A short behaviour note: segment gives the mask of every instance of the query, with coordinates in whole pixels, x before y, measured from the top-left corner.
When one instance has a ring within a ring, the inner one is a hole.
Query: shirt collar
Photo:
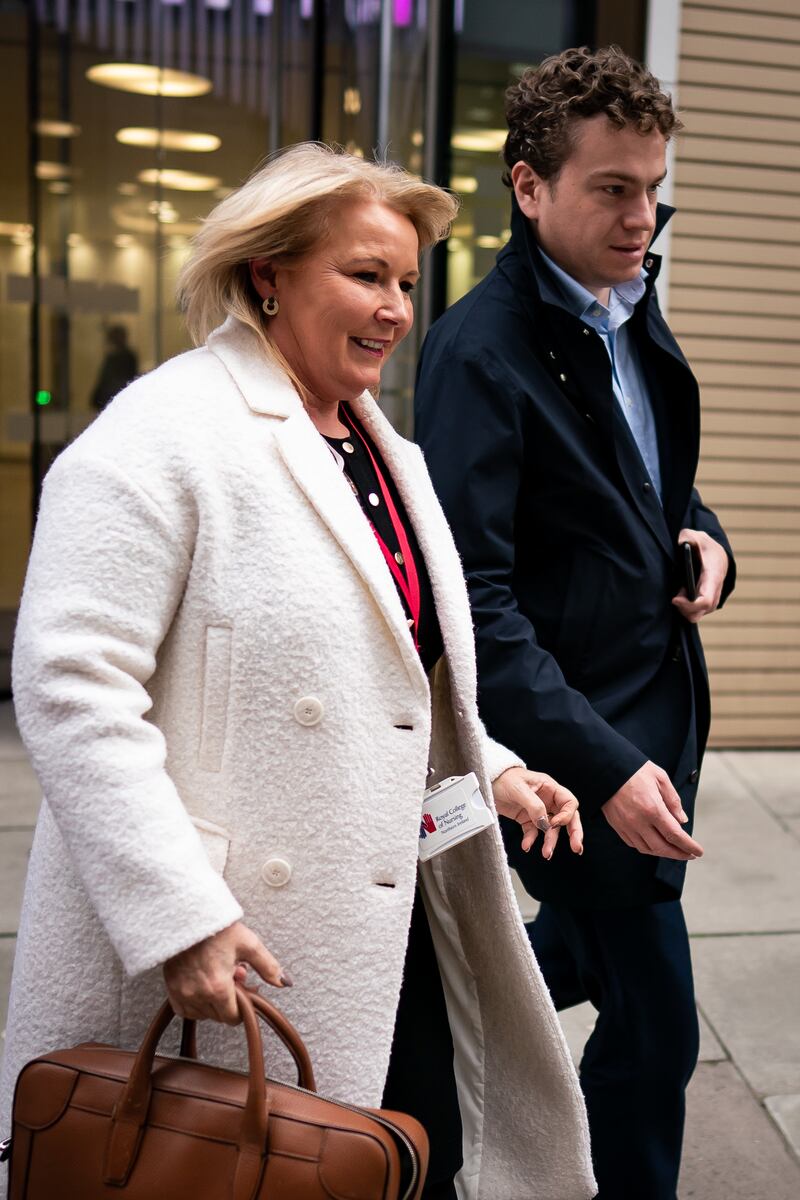
[[[540,255],[549,271],[539,280],[542,300],[559,305],[597,330],[607,333],[615,330],[632,316],[636,305],[646,291],[644,273],[611,289],[609,307],[605,306],[586,288],[555,263],[539,246]]]

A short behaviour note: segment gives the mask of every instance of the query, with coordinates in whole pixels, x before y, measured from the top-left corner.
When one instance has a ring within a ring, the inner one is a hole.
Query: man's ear
[[[537,174],[529,164],[519,161],[512,167],[511,178],[518,204],[524,215],[530,219],[535,220],[540,216],[540,204],[542,190],[547,186],[546,182]]]
[[[252,284],[258,294],[264,299],[276,292],[276,273],[275,268],[271,260],[267,258],[251,259],[248,265]]]

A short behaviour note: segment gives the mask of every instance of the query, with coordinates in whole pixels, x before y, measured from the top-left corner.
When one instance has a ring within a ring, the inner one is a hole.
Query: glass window
[[[492,268],[497,252],[509,238],[510,196],[502,181],[503,168],[502,149],[505,139],[504,96],[507,87],[523,70],[565,47],[592,41],[595,20],[594,3],[565,3],[561,0],[531,0],[523,5],[514,0],[494,0],[490,5],[478,0],[456,0],[456,76],[453,131],[451,141],[451,186],[460,196],[463,204],[448,245],[447,299],[450,304],[471,289]]]

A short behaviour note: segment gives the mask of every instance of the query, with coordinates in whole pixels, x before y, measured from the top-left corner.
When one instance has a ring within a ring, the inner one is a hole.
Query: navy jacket
[[[563,836],[551,863],[517,852],[518,834],[509,830],[509,853],[535,896],[564,904],[611,906],[677,898],[682,890],[684,865],[639,854],[625,846],[600,813],[601,806],[649,758],[668,771],[690,815],[709,724],[708,684],[699,636],[670,603],[680,584],[677,536],[683,526],[704,530],[724,546],[731,560],[723,599],[734,585],[735,565],[722,529],[693,486],[698,459],[700,427],[698,384],[658,308],[653,286],[661,260],[652,253],[646,257],[647,287],[630,323],[650,391],[657,427],[664,495],[662,508],[613,392],[609,357],[600,337],[573,314],[541,300],[536,275],[546,270],[529,223],[513,202],[512,237],[489,276],[434,324],[423,346],[416,391],[416,434],[462,556],[476,626],[481,714],[492,736],[512,748],[534,769],[547,771],[579,795],[587,843],[581,859],[570,853]]]

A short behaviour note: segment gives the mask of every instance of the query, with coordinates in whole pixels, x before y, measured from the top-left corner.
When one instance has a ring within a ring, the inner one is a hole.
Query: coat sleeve
[[[683,527],[705,532],[719,544],[726,551],[729,561],[728,571],[724,583],[718,608],[721,608],[735,587],[736,577],[736,563],[730,543],[715,513],[704,504],[697,489],[693,488]]]
[[[524,462],[524,436],[520,407],[506,382],[494,377],[490,365],[475,358],[450,356],[431,363],[423,352],[416,392],[416,437],[423,450],[430,474],[461,554],[469,590],[476,635],[480,713],[491,736],[520,755],[530,768],[547,772],[576,793],[585,813],[596,811],[645,763],[646,756],[599,717],[583,695],[569,687],[554,657],[539,644],[532,622],[520,610],[514,590],[516,508]]]
[[[144,717],[151,704],[146,685],[155,668],[157,652],[180,601],[190,567],[190,553],[175,513],[169,518],[141,487],[110,462],[92,460],[70,448],[57,461],[46,480],[18,621],[13,663],[15,703],[20,729],[51,810],[79,876],[128,974],[138,974],[233,923],[243,912],[221,877],[212,869],[196,831],[165,768],[166,748],[161,731]]]

